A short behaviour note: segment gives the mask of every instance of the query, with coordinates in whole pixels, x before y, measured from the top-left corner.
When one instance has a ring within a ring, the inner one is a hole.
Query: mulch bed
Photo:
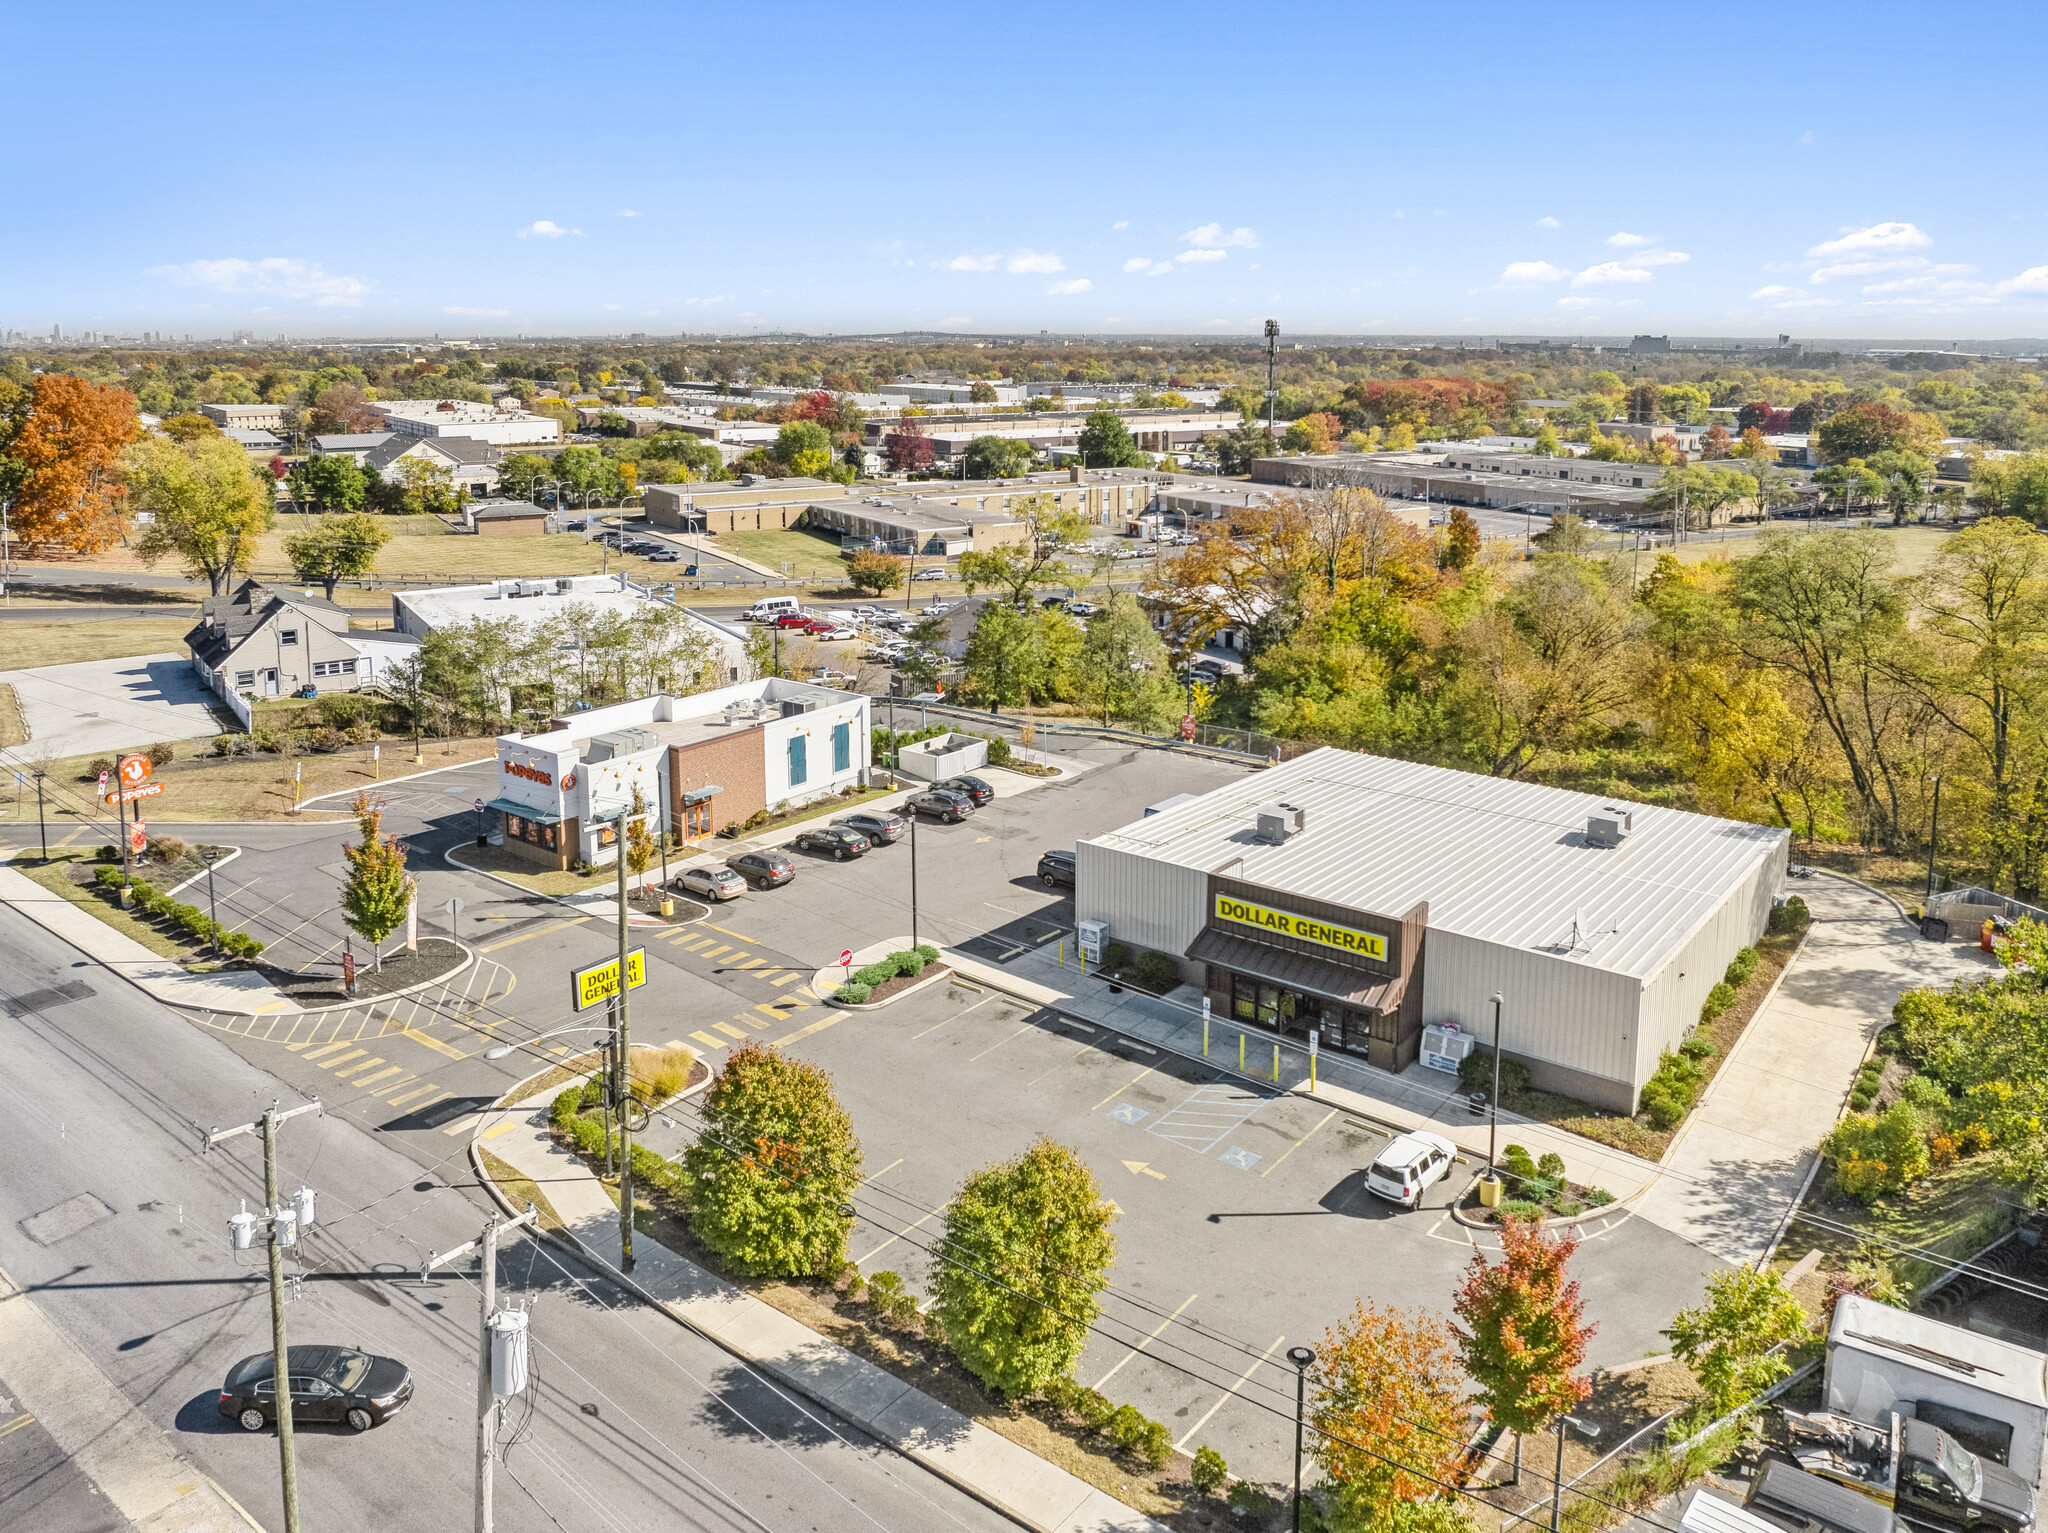
[[[876,1005],[911,987],[922,984],[938,976],[950,976],[953,971],[945,964],[929,964],[916,976],[898,974],[873,989],[865,1005]]]
[[[332,973],[306,973],[287,971],[258,961],[254,965],[278,990],[301,1005],[318,1005],[375,1000],[412,986],[429,982],[457,969],[465,959],[460,945],[446,938],[421,937],[416,954],[402,948],[385,956],[381,971],[374,967],[367,952],[358,956],[356,996],[348,997],[337,959]]]

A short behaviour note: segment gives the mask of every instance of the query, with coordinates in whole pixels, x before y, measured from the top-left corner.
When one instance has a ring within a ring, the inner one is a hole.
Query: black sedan
[[[885,811],[862,811],[831,821],[834,826],[849,828],[867,837],[874,845],[892,844],[906,834],[907,824],[901,816]]]
[[[925,814],[949,823],[958,823],[974,812],[974,803],[966,795],[943,788],[933,788],[909,796],[904,802],[904,807],[914,813]]]
[[[832,856],[836,861],[866,854],[872,844],[869,838],[855,829],[834,824],[822,827],[813,827],[800,832],[794,839],[794,845],[802,849]]]
[[[942,781],[936,785],[938,788],[960,794],[968,798],[978,808],[990,802],[995,795],[993,787],[983,779],[972,776],[957,776]]]
[[[288,1348],[289,1386],[293,1426],[333,1423],[361,1433],[395,1416],[411,1399],[415,1388],[408,1369],[398,1361],[336,1346],[302,1345]],[[267,1352],[241,1359],[229,1372],[219,1394],[218,1411],[251,1432],[258,1431],[276,1420],[274,1354]]]
[[[795,876],[796,865],[787,855],[772,851],[759,851],[739,854],[728,859],[727,865],[758,889],[767,889],[787,883]]]

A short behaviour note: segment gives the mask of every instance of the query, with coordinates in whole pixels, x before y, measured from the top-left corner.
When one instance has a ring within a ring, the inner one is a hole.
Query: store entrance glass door
[[[1293,1036],[1305,1038],[1308,1031],[1322,1026],[1325,1004],[1321,998],[1241,974],[1232,974],[1232,1016],[1239,1022]]]

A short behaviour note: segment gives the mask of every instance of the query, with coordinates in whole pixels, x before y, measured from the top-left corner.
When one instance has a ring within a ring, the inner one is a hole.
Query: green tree
[[[1882,451],[1865,460],[1866,466],[1882,483],[1882,494],[1897,519],[1902,519],[1907,512],[1915,510],[1926,501],[1935,470],[1933,459],[1916,452],[1894,448]]]
[[[316,505],[324,512],[358,512],[364,509],[370,489],[379,481],[375,471],[362,466],[349,453],[334,453],[307,459],[290,469],[288,481],[292,498],[303,505]]]
[[[627,818],[624,850],[628,871],[635,876],[644,875],[658,851],[655,837],[649,826],[649,806],[638,783],[634,787],[630,812]]]
[[[381,942],[402,924],[415,894],[415,880],[406,873],[407,848],[394,837],[381,835],[382,806],[372,802],[366,793],[359,793],[350,805],[362,836],[359,844],[342,846],[347,872],[341,898],[345,924],[371,944],[376,968],[381,970]]]
[[[1085,466],[1093,468],[1144,467],[1150,460],[1136,445],[1121,419],[1112,411],[1104,409],[1089,414],[1079,434],[1078,444]]]
[[[167,555],[177,555],[192,575],[206,577],[214,594],[223,594],[232,575],[249,570],[258,540],[269,524],[273,505],[239,445],[219,435],[182,446],[164,437],[148,437],[128,448],[121,466],[134,507],[153,515],[136,544],[138,555],[151,566]]]
[[[320,582],[330,602],[339,579],[364,577],[373,574],[378,554],[392,536],[391,531],[377,517],[359,514],[321,517],[309,529],[286,536],[283,549],[299,582]]]
[[[970,1176],[946,1209],[945,1233],[926,1281],[935,1314],[951,1349],[969,1371],[1006,1397],[1026,1397],[1069,1375],[1086,1344],[1115,1255],[1111,1209],[1084,1158],[1072,1148],[1042,1137],[1016,1159],[984,1167]]]
[[[1829,463],[1815,472],[1815,480],[1842,510],[1851,510],[1860,501],[1866,504],[1884,499],[1886,482],[1860,458],[1841,463]]]
[[[1533,450],[1536,454],[1549,457],[1558,456],[1561,450],[1560,440],[1554,426],[1546,419],[1536,431]]]
[[[1816,446],[1828,463],[1843,463],[1856,458],[1867,460],[1888,449],[1904,449],[1932,457],[1944,433],[1935,417],[1899,410],[1878,401],[1866,401],[1849,406],[1821,423],[1815,433]]]
[[[1442,556],[1443,567],[1448,570],[1462,570],[1470,567],[1476,560],[1481,547],[1482,537],[1475,519],[1462,507],[1454,507],[1443,535]]]
[[[873,597],[879,597],[902,585],[905,577],[903,560],[877,550],[863,549],[855,552],[848,562],[848,580],[858,590]]]
[[[1028,473],[1033,457],[1031,446],[1023,441],[992,435],[983,435],[973,439],[964,451],[964,469],[967,479],[986,480],[1016,477]]]
[[[947,620],[940,617],[927,617],[914,626],[906,636],[911,646],[897,662],[897,669],[920,693],[934,690],[947,663],[940,646],[948,640],[950,629]]]
[[[1179,712],[1182,698],[1166,648],[1137,602],[1114,591],[1107,602],[1088,619],[1081,657],[1081,688],[1099,708],[1106,728],[1114,717],[1128,720],[1141,727],[1160,727]]]
[[[1248,474],[1257,459],[1274,455],[1274,443],[1263,427],[1247,419],[1229,433],[1215,435],[1204,439],[1204,444],[1215,454],[1221,472],[1228,475]]]
[[[549,460],[540,454],[519,453],[507,456],[500,464],[498,489],[500,494],[510,499],[531,500],[542,484],[554,478]]]
[[[1717,1417],[1741,1406],[1790,1372],[1791,1364],[1778,1347],[1806,1336],[1812,1328],[1805,1311],[1774,1272],[1758,1272],[1746,1266],[1712,1275],[1702,1305],[1677,1312],[1667,1330],[1675,1354],[1686,1362],[1710,1399],[1712,1414]]]
[[[2003,460],[1978,457],[1970,464],[1970,496],[1992,511],[2026,520],[2037,527],[2048,526],[2048,453],[2034,452]]]
[[[1520,1437],[1538,1431],[1588,1396],[1591,1384],[1573,1371],[1581,1364],[1594,1328],[1583,1324],[1580,1285],[1566,1271],[1579,1242],[1575,1231],[1547,1237],[1535,1221],[1510,1220],[1501,1226],[1501,1261],[1491,1264],[1475,1249],[1453,1301],[1460,1322],[1452,1331],[1479,1399],[1493,1421],[1518,1435],[1517,1463]]]
[[[997,402],[997,393],[992,384],[984,380],[976,380],[969,388],[969,402],[978,403],[993,404]]]
[[[681,1158],[691,1195],[691,1230],[736,1272],[790,1277],[833,1273],[844,1263],[847,1221],[840,1211],[861,1181],[862,1152],[849,1117],[836,1098],[830,1076],[813,1063],[750,1041],[731,1052],[702,1102],[703,1128]]]
[[[816,477],[831,463],[831,438],[826,428],[811,419],[791,422],[782,426],[770,455],[774,460],[786,466],[795,474]]]
[[[983,606],[964,650],[965,692],[970,700],[987,706],[993,715],[1004,705],[1017,706],[1033,695],[1039,663],[1038,628],[1033,615],[1006,602],[992,600]]]
[[[566,448],[555,457],[553,478],[562,481],[566,488],[584,497],[615,500],[621,496],[624,488],[619,471],[620,463],[595,447],[580,445]]]
[[[1010,514],[1026,526],[1022,540],[969,551],[961,556],[958,573],[970,594],[982,586],[1001,590],[1012,605],[1021,605],[1029,599],[1031,591],[1041,586],[1070,584],[1073,573],[1061,556],[1079,548],[1087,538],[1089,525],[1079,512],[1063,509],[1055,496],[1040,493],[1022,497],[1013,503]]]
[[[409,457],[398,460],[394,485],[401,511],[409,515],[453,515],[460,507],[464,496],[454,487],[452,473],[446,466],[423,458]]]

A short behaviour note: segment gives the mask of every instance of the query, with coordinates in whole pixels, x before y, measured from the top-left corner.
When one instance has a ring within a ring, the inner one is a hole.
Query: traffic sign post
[[[342,962],[346,995],[353,998],[356,992],[355,963],[351,946],[346,945]]]
[[[850,967],[853,957],[851,950],[843,950],[839,956],[839,962],[843,971],[843,980],[850,980]]]
[[[572,972],[572,1010],[581,1012],[596,1004],[608,1001],[618,994],[619,961],[616,958]],[[627,988],[640,988],[645,982],[644,949],[636,948],[626,953]]]

